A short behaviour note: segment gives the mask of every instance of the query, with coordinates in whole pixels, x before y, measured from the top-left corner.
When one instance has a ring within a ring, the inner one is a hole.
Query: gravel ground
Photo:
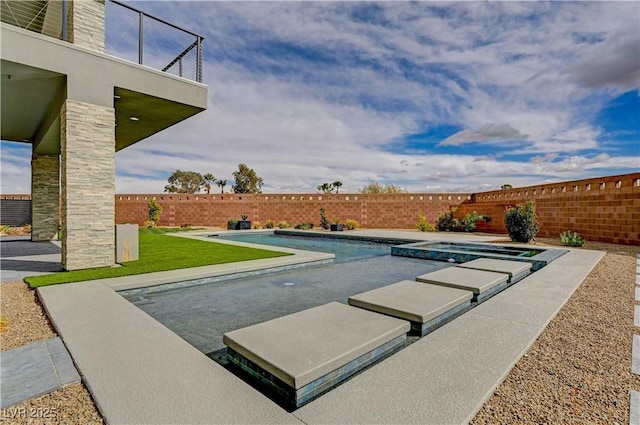
[[[631,373],[631,354],[636,258],[640,248],[598,243],[587,243],[586,249],[602,250],[608,253],[577,290],[474,418],[471,424],[629,424],[629,389],[640,390],[640,378]],[[9,409],[0,412],[0,424],[99,424],[103,422],[86,388],[81,384],[73,384]],[[49,338],[55,334],[34,294],[22,281],[1,284],[1,315],[5,322],[1,325],[0,346],[2,351]],[[47,417],[24,417],[9,419],[10,413],[22,408],[24,412]],[[559,240],[538,239],[538,244],[559,245]]]
[[[634,331],[633,318],[636,265],[636,255],[640,252],[640,248],[589,242],[584,248],[609,252],[594,269],[486,403],[471,423],[475,425],[482,424],[629,424],[629,393],[631,389],[640,390],[640,378],[631,373],[631,348]],[[559,244],[556,240],[540,239],[539,244]]]
[[[15,281],[1,284],[0,313],[2,319],[2,333],[0,333],[0,351],[5,351],[54,337],[56,335],[47,318],[36,296],[35,291],[29,289],[23,281]]]
[[[75,425],[102,424],[103,421],[94,404],[89,393],[81,382],[66,386],[46,395],[29,400],[25,402],[0,411],[0,424],[31,424],[35,425],[64,424]],[[2,322],[0,329],[0,351],[6,351],[15,348],[51,338],[56,335],[36,296],[35,291],[28,288],[27,284],[22,281],[15,281],[0,284],[0,315]]]

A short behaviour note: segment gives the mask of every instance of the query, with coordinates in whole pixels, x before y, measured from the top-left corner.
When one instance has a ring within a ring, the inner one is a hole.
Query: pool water
[[[374,242],[363,240],[351,240],[331,238],[298,236],[269,233],[237,234],[216,236],[217,238],[242,242],[268,245],[335,254],[335,262],[339,263],[359,259],[370,258],[380,256],[389,255],[390,251],[390,244]]]
[[[454,250],[459,251],[483,253],[504,255],[518,257],[532,257],[542,252],[544,250],[540,250],[525,248],[500,246],[490,247],[484,245],[453,243],[442,242],[444,243],[431,243],[419,245],[414,245],[417,247],[439,250]]]
[[[237,235],[233,239],[255,243],[269,241],[269,244],[334,253],[337,261],[328,264],[211,283],[160,292],[150,291],[123,292],[122,295],[198,349],[218,361],[223,362],[223,356],[216,357],[225,347],[222,342],[223,333],[270,320],[333,301],[346,303],[350,296],[404,280],[414,280],[416,276],[450,266],[450,264],[437,261],[390,256],[390,245],[377,243],[300,237],[260,235]]]

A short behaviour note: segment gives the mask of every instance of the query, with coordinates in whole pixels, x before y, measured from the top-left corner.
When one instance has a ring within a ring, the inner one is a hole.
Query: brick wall
[[[259,195],[219,194],[171,195],[167,194],[147,195],[116,195],[116,223],[132,223],[143,224],[147,213],[147,198],[154,197],[164,208],[160,224],[174,226],[185,224],[196,225],[225,226],[228,219],[239,219],[242,214],[248,215],[250,220],[264,222],[268,219],[288,221],[295,224],[309,221],[319,226],[319,208],[324,207],[329,217],[358,220],[365,228],[414,228],[419,213],[424,213],[433,224],[439,212],[447,210],[451,206],[458,206],[457,216],[462,217],[469,212],[475,211],[493,217],[490,223],[479,223],[478,230],[493,233],[507,233],[504,224],[504,212],[507,207],[530,200],[536,201],[538,217],[541,227],[539,235],[553,237],[568,229],[578,232],[588,240],[640,246],[640,173],[628,174],[472,194],[411,194],[375,195],[353,194],[327,195],[309,194],[281,195],[269,194]],[[9,198],[16,195],[2,195]]]
[[[478,230],[497,233],[506,233],[504,222],[504,213],[507,207],[531,200],[535,201],[540,229],[539,236],[556,237],[562,232],[568,229],[576,231],[588,240],[640,246],[640,173],[629,174],[541,185],[475,194],[472,198],[474,202],[461,205],[456,212],[456,216],[461,217],[472,211],[491,216],[493,221],[485,225],[480,226]]]
[[[429,221],[433,222],[437,219],[438,213],[463,202],[469,202],[471,195],[466,193],[437,193],[433,194],[300,194],[210,194],[179,195],[173,194],[141,195],[116,195],[116,222],[144,224],[148,210],[147,199],[154,198],[163,208],[160,225],[177,226],[185,224],[197,226],[217,226],[224,227],[229,219],[240,219],[241,214],[248,215],[250,220],[265,223],[269,218],[276,221],[285,220],[293,224],[310,222],[318,227],[320,220],[320,208],[324,207],[329,218],[345,219],[356,219],[363,227],[376,228],[412,228],[417,224],[419,214],[423,212]]]

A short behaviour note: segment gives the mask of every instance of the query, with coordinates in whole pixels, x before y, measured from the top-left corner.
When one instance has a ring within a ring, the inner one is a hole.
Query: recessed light
[[[128,118],[132,121],[139,121],[139,118],[135,116],[131,116]]]

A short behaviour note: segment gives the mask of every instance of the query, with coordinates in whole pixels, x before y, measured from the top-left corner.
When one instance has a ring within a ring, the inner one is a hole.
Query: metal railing
[[[109,54],[181,77],[199,82],[203,81],[202,61],[203,37],[116,0],[107,0],[105,14],[105,52]],[[68,41],[67,33],[68,15],[72,4],[67,0],[1,0],[0,18],[2,22],[62,40]],[[74,22],[75,25],[83,25],[83,22]]]
[[[202,82],[202,45],[204,37],[116,0],[107,0],[106,51],[116,56],[132,58],[137,52],[137,62],[174,75]]]
[[[63,40],[66,40],[67,30],[67,23],[68,5],[67,0],[58,1],[42,0],[2,0],[0,4],[0,18],[1,22],[9,24],[55,38]]]

